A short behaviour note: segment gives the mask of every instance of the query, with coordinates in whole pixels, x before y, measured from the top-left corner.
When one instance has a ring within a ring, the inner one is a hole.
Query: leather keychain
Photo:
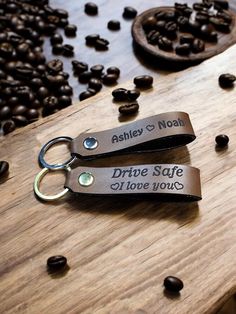
[[[171,197],[177,200],[186,201],[196,201],[201,199],[200,170],[189,166],[166,164],[143,165],[124,167],[83,167],[79,166],[74,169],[69,168],[77,159],[89,160],[101,157],[130,153],[141,153],[169,149],[185,145],[193,141],[196,137],[193,130],[188,114],[183,112],[170,112],[154,116],[130,123],[120,127],[99,132],[89,133],[83,133],[73,140],[68,137],[62,137],[56,138],[48,142],[41,150],[39,156],[39,163],[44,168],[36,177],[34,185],[34,190],[37,196],[43,200],[48,201],[53,201],[63,196],[69,191],[77,193],[89,194],[112,195],[125,195],[129,194],[136,195],[153,195],[157,194],[168,201]],[[48,171],[63,169],[68,172],[64,191],[54,196],[47,196],[42,194],[39,190],[39,186],[42,179]],[[47,150],[56,142],[70,141],[71,159],[63,164],[51,165],[45,162],[44,157]]]

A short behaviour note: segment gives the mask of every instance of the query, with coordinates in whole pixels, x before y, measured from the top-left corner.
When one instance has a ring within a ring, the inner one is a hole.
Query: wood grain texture
[[[197,204],[159,203],[153,200],[143,200],[80,196],[71,195],[60,201],[50,204],[41,203],[35,198],[32,190],[34,177],[38,173],[37,155],[42,145],[53,137],[64,135],[74,137],[86,130],[102,130],[127,123],[118,119],[118,107],[112,101],[110,91],[100,94],[78,106],[73,106],[40,121],[1,139],[0,159],[10,161],[10,177],[1,185],[0,212],[1,227],[0,232],[0,313],[7,313],[125,313],[196,314],[215,313],[236,290],[236,218],[235,209],[236,133],[235,90],[225,91],[218,87],[218,76],[223,72],[236,73],[235,54],[236,46],[196,67],[160,78],[156,75],[153,89],[143,92],[140,98],[140,111],[135,120],[163,112],[179,110],[188,112],[198,139],[186,147],[167,152],[99,159],[88,164],[95,165],[121,165],[158,162],[190,164],[201,169],[203,200]],[[55,253],[67,256],[70,269],[64,277],[52,278],[46,272],[46,259]],[[163,295],[162,282],[167,275],[176,275],[184,281],[185,287],[178,298]],[[42,190],[52,193],[60,190],[64,179],[60,173],[45,177]],[[225,132],[231,139],[228,149],[221,151],[215,150],[214,137]],[[69,156],[64,146],[54,148],[49,152],[48,161],[61,161]],[[132,82],[128,81],[124,86],[132,87]]]

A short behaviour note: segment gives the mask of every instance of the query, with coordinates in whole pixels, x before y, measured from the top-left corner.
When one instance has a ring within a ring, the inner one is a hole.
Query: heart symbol
[[[182,190],[184,187],[184,185],[178,182],[175,182],[174,185],[177,191],[178,190]]]
[[[111,186],[110,186],[112,190],[117,191],[119,189],[120,185],[119,183],[113,183],[115,184],[111,184]]]
[[[146,128],[149,132],[153,131],[155,129],[155,125],[147,125]]]

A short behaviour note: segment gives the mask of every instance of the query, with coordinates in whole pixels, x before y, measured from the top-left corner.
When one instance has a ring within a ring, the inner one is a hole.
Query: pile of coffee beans
[[[68,56],[73,56],[73,48],[71,45],[63,44],[63,38],[57,31],[58,28],[65,28],[65,34],[72,36],[76,30],[74,25],[70,25],[68,21],[68,12],[61,9],[55,9],[49,6],[48,0],[31,2],[26,0],[21,1],[13,0],[1,1],[0,6],[1,13],[0,22],[1,33],[0,38],[0,90],[1,94],[0,99],[0,123],[4,135],[15,130],[16,127],[21,127],[37,120],[41,114],[45,116],[49,115],[71,104],[71,99],[72,89],[68,83],[69,74],[63,71],[63,64],[58,58],[47,63],[43,50],[44,40],[45,36],[50,37],[50,41],[54,52]]]
[[[134,78],[133,81],[136,87],[135,89],[129,90],[128,90],[124,88],[118,88],[112,91],[113,100],[116,102],[126,102],[126,104],[121,105],[118,110],[119,110],[120,114],[124,115],[128,115],[135,114],[137,113],[139,109],[139,105],[137,101],[140,95],[141,94],[139,89],[137,88],[143,89],[147,89],[151,87],[152,87],[153,81],[153,77],[148,75],[142,75]]]
[[[203,0],[202,2],[194,3],[192,8],[186,4],[176,3],[173,9],[159,10],[153,15],[145,19],[142,24],[146,37],[147,42],[151,45],[155,46],[159,49],[169,52],[174,52],[178,55],[182,56],[186,56],[199,53],[205,50],[205,43],[209,43],[216,44],[218,40],[218,36],[222,33],[229,33],[232,28],[232,16],[224,9],[228,8],[228,1],[223,1]]]
[[[104,70],[104,66],[100,64],[94,65],[89,68],[89,65],[86,63],[81,61],[73,60],[72,63],[73,71],[74,75],[79,77],[78,78],[79,82],[83,84],[88,84],[87,89],[87,90],[83,92],[79,95],[79,99],[82,101],[93,96],[97,93],[102,89],[103,85],[108,85],[108,86],[117,84],[117,81],[120,75],[120,69],[114,66],[108,67],[105,73]]]

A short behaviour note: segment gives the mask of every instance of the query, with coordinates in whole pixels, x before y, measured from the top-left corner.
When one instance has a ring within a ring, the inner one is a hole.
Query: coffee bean
[[[57,108],[58,106],[58,99],[54,96],[50,96],[46,97],[43,101],[43,106],[48,109],[51,110],[53,110]]]
[[[65,30],[65,35],[69,37],[73,37],[76,36],[77,28],[77,26],[72,24],[69,24],[65,27],[64,32]]]
[[[193,45],[194,38],[195,37],[190,34],[183,34],[185,35],[181,35],[180,38],[180,44],[186,44],[186,43],[191,45],[192,43]]]
[[[226,22],[223,19],[212,17],[210,18],[210,22],[214,25],[215,29],[221,32],[228,33],[230,32],[230,23]]]
[[[63,28],[69,24],[69,23],[68,19],[64,18],[61,18],[59,21],[58,26]]]
[[[37,90],[38,89],[43,85],[43,83],[41,79],[39,78],[33,78],[30,82],[30,84],[32,88]]]
[[[37,99],[35,99],[31,104],[30,103],[28,107],[30,108],[39,109],[41,106],[41,102]]]
[[[120,22],[117,20],[110,20],[107,25],[108,29],[113,30],[119,30],[120,28]]]
[[[205,8],[206,7],[208,9],[210,9],[212,7],[213,3],[213,1],[211,0],[202,0],[202,2]]]
[[[69,78],[70,74],[69,76],[69,73],[61,71],[58,73],[58,74],[62,76],[64,78],[65,82],[66,84],[66,82]]]
[[[198,36],[201,32],[201,28],[202,26],[198,21],[194,20],[190,20],[188,24],[188,26],[190,33],[192,33],[194,35]]]
[[[0,178],[4,177],[8,174],[9,168],[9,163],[6,161],[0,161]]]
[[[148,41],[149,44],[156,45],[158,44],[158,41],[160,37],[160,32],[158,31],[153,30],[155,31],[151,31],[148,35],[147,37]]]
[[[64,95],[71,96],[73,94],[73,90],[71,86],[67,85],[63,85],[59,87],[58,92],[59,95]]]
[[[206,25],[202,25],[201,29],[201,33],[203,36],[205,40],[209,41],[213,41],[213,42],[217,41],[218,35],[214,30],[213,26],[208,24],[204,24]]]
[[[63,45],[61,44],[55,44],[52,48],[52,53],[56,55],[59,55],[63,53]]]
[[[177,293],[181,290],[182,290],[184,286],[183,281],[178,278],[173,276],[169,276],[164,279],[164,286],[168,291]]]
[[[14,97],[14,96],[10,98],[9,97],[8,104],[11,108],[12,107],[16,106],[19,102],[19,101],[18,97]]]
[[[177,29],[177,24],[175,22],[171,21],[170,21],[166,23],[165,26],[165,32],[167,36],[168,37],[172,39],[175,39],[177,35],[176,33]]]
[[[14,121],[10,120],[6,122],[5,122],[2,129],[3,129],[3,133],[6,134],[7,134],[14,131],[16,126],[15,125]]]
[[[205,24],[209,22],[209,16],[201,14],[201,13],[200,11],[197,15],[196,13],[195,19],[198,23],[203,24]]]
[[[205,50],[205,44],[202,40],[198,39],[195,39],[192,45],[192,52],[195,53],[199,53]]]
[[[37,71],[38,72],[41,74],[44,74],[46,71],[46,65],[42,64],[40,64],[36,67]]]
[[[1,43],[0,46],[0,56],[4,58],[9,58],[11,57],[13,53],[13,49],[14,49],[12,45],[9,43]]]
[[[12,115],[24,115],[26,113],[27,109],[27,107],[23,105],[18,105],[14,107],[12,111]]]
[[[74,48],[73,46],[68,44],[64,44],[63,46],[63,50],[62,52],[64,56],[69,57],[73,57],[74,55]]]
[[[140,95],[140,91],[135,89],[133,90],[129,90],[127,94],[128,98],[128,100],[133,101],[135,101]]]
[[[123,115],[128,115],[137,113],[139,109],[139,104],[137,103],[133,103],[129,104],[121,105],[119,108],[119,112]]]
[[[88,91],[81,92],[83,93],[80,93],[79,98],[80,101],[82,101],[93,96],[94,94],[90,91],[86,90]]]
[[[190,44],[184,43],[186,44],[181,44],[176,46],[175,50],[176,54],[181,55],[188,55],[190,52]]]
[[[48,72],[53,74],[57,74],[58,72],[63,71],[63,63],[62,61],[58,59],[55,59],[50,61],[46,64]]]
[[[27,55],[28,51],[29,51],[30,47],[27,43],[23,43],[19,45],[18,45],[16,49],[17,53],[22,56],[23,56]]]
[[[72,100],[70,96],[64,95],[60,96],[58,99],[58,103],[60,108],[65,108],[71,105],[72,104]]]
[[[124,7],[123,16],[123,17],[127,19],[131,19],[135,18],[137,14],[137,10],[132,7],[128,6],[126,7]]]
[[[147,33],[154,29],[155,31],[155,25],[156,27],[157,20],[155,16],[151,16],[147,18],[143,21],[142,26],[146,33]]]
[[[100,91],[102,88],[102,84],[101,80],[100,80],[96,78],[91,78],[89,81],[88,85],[90,89],[91,88],[93,89],[97,92]]]
[[[217,11],[216,17],[223,19],[224,21],[230,23],[232,22],[232,18],[231,15],[230,15],[224,11],[219,11],[218,13]]]
[[[55,255],[57,256],[52,256],[47,259],[47,266],[49,271],[54,272],[60,271],[65,269],[67,265],[67,258],[61,255]]]
[[[80,74],[88,70],[88,64],[84,62],[76,61],[78,60],[74,60],[72,61],[72,65],[74,73],[75,74]]]
[[[43,86],[39,88],[37,92],[38,97],[41,99],[42,99],[46,98],[49,94],[49,92],[47,88]]]
[[[56,33],[52,35],[50,39],[50,41],[52,45],[61,44],[63,43],[63,37],[58,33]]]
[[[236,76],[232,74],[226,73],[227,74],[222,74],[220,75],[218,80],[219,82],[220,87],[225,88],[229,88],[233,87],[234,83],[235,79],[236,81]]]
[[[100,64],[96,64],[98,65],[95,65],[90,68],[90,72],[91,71],[93,76],[98,77],[100,78],[104,69],[104,66]]]
[[[39,115],[39,114],[38,110],[31,108],[32,109],[28,109],[26,113],[26,117],[30,120],[34,120],[38,119]]]
[[[98,34],[89,34],[91,35],[87,35],[85,38],[86,44],[90,46],[95,46],[96,42],[100,37],[100,35]]]
[[[107,50],[108,50],[109,42],[109,41],[103,38],[100,38],[96,40],[95,45],[95,49],[100,51]]]
[[[224,10],[228,10],[229,6],[229,5],[228,1],[222,0],[214,0],[214,4],[219,8],[223,9]]]
[[[89,2],[85,4],[84,10],[86,14],[91,15],[97,15],[98,13],[98,8],[96,4],[92,2]]]
[[[112,91],[112,95],[115,101],[124,101],[128,100],[128,90],[123,88],[118,88]]]
[[[174,21],[176,16],[175,17],[175,12],[171,11],[160,11],[156,13],[155,16],[157,20],[173,21]]]
[[[177,21],[180,31],[187,31],[189,27],[189,20],[188,18],[184,16],[179,16],[181,17],[178,17]]]
[[[222,148],[227,146],[229,142],[229,138],[228,136],[224,134],[219,134],[221,135],[216,136],[215,141],[219,148],[220,147]]]
[[[204,9],[204,7],[203,3],[194,3],[193,5],[193,9],[197,11],[200,11]]]
[[[5,120],[11,117],[11,110],[9,106],[4,106],[0,108],[0,121],[3,120]]]
[[[165,37],[161,36],[160,36],[158,40],[158,45],[159,49],[167,51],[169,51],[173,50],[173,45],[172,41]]]
[[[161,33],[163,33],[165,29],[166,21],[161,21],[163,20],[159,21],[156,23],[155,29],[159,31]]]
[[[54,12],[54,14],[61,18],[63,18],[67,19],[69,15],[67,11],[62,9],[55,9]]]
[[[152,87],[153,81],[153,77],[148,75],[142,75],[140,76],[136,76],[133,81],[136,86],[136,87],[141,88],[148,88]]]
[[[83,84],[87,84],[91,78],[92,76],[92,72],[90,71],[86,71],[82,72],[79,76],[79,82]]]
[[[120,75],[120,69],[114,66],[110,66],[112,67],[107,68],[106,72],[109,74],[113,74],[117,76],[117,79]]]
[[[117,75],[113,74],[105,74],[102,79],[103,79],[103,84],[106,85],[113,85],[117,83]]]
[[[15,115],[17,116],[13,116],[12,119],[15,123],[16,126],[19,127],[25,126],[29,123],[28,122],[27,118],[21,115]]]

